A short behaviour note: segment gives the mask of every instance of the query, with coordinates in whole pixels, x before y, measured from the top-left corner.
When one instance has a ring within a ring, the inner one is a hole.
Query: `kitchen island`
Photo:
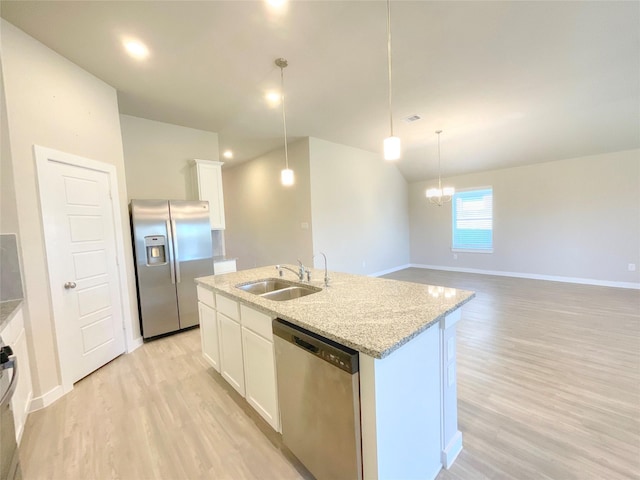
[[[228,338],[240,335],[233,332],[247,329],[247,335],[259,332],[268,341],[270,333],[263,324],[257,326],[256,319],[263,315],[266,320],[279,318],[358,351],[360,359],[360,395],[363,475],[365,479],[388,478],[434,478],[442,467],[449,468],[462,448],[462,436],[457,427],[457,403],[455,347],[455,325],[460,317],[460,307],[475,296],[472,292],[454,289],[332,272],[329,287],[323,284],[324,271],[311,269],[311,281],[303,282],[322,289],[310,295],[285,301],[275,301],[241,290],[237,285],[270,278],[278,278],[276,268],[271,266],[197,279],[202,308],[208,303],[218,312],[214,326],[206,310],[201,310],[201,326],[203,337],[203,350],[213,343],[210,335],[219,334],[219,351],[209,355],[209,361],[244,397],[244,378],[223,366],[230,349],[222,338],[229,332]],[[279,430],[278,414],[271,414],[268,420],[275,429]],[[260,411],[265,402],[253,401],[247,392],[247,401]],[[285,278],[297,281],[293,273],[285,270]],[[220,362],[214,357],[219,353]],[[233,318],[237,315],[237,327]]]

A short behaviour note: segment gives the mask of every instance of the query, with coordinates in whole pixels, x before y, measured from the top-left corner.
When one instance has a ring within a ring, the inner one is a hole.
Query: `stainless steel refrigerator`
[[[199,323],[197,296],[195,278],[213,274],[212,248],[208,201],[138,200],[131,200],[130,205],[131,222],[134,247],[137,289],[142,336],[146,339],[191,327]]]

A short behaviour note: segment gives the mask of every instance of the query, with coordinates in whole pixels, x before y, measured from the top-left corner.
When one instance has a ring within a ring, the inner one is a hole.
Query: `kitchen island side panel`
[[[386,357],[379,359],[360,353],[361,408],[362,424],[363,470],[365,480],[409,478],[434,479],[441,468],[441,389],[440,366],[441,358],[439,326],[435,324]]]

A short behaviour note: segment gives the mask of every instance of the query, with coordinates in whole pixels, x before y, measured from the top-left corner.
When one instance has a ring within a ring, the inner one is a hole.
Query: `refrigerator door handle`
[[[173,243],[174,258],[175,268],[175,279],[176,283],[180,283],[181,279],[180,270],[179,257],[178,246],[177,235],[176,224],[175,220],[171,220],[172,233]]]
[[[166,225],[168,237],[168,242],[169,260],[171,281],[172,285],[176,283],[175,279],[176,275],[175,269],[174,246],[173,236],[172,231],[170,220],[166,220]]]

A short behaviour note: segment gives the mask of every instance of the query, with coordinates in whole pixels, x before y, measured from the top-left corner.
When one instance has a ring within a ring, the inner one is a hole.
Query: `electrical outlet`
[[[362,262],[362,267],[365,268],[366,268],[366,262],[364,259]]]
[[[458,257],[457,253],[454,253],[453,255],[453,259],[456,260],[458,259]]]
[[[632,263],[629,263],[628,266],[628,271],[632,272],[636,271],[636,264]]]
[[[310,229],[309,228],[309,223],[305,222],[302,222],[301,225],[301,229],[306,230]]]

